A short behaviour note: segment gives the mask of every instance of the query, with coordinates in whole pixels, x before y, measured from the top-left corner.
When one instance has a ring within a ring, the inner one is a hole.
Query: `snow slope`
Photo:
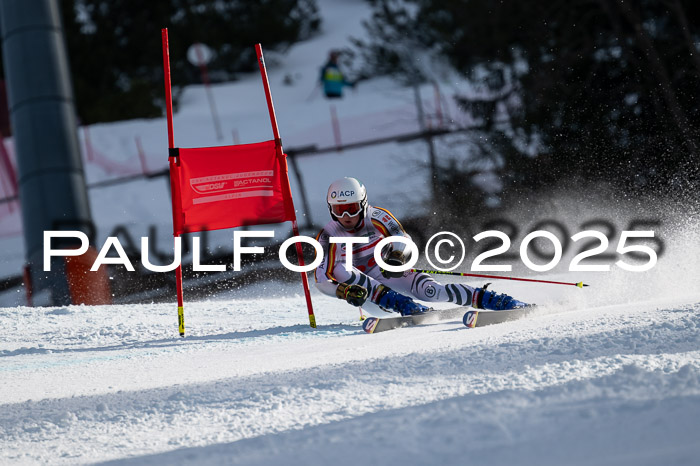
[[[422,464],[696,464],[700,449],[697,439],[700,396],[700,294],[691,299],[668,298],[574,310],[550,306],[534,319],[471,330],[456,321],[372,335],[364,334],[353,310],[328,297],[314,296],[320,323],[318,330],[307,328],[302,297],[248,299],[238,298],[189,304],[186,309],[189,336],[177,338],[173,305],[0,309],[5,337],[0,348],[0,464],[70,464],[109,461],[133,464]]]
[[[1,296],[0,313],[0,464],[204,464],[288,465],[423,464],[616,465],[699,464],[700,451],[700,227],[691,210],[660,201],[658,206],[641,206],[635,215],[657,216],[677,206],[662,219],[666,253],[649,272],[570,273],[561,268],[537,278],[591,283],[591,288],[536,286],[512,282],[493,283],[492,288],[541,305],[533,319],[468,330],[458,320],[366,336],[362,331],[357,310],[337,300],[312,292],[319,328],[309,328],[300,285],[271,282],[219,294],[201,302],[186,301],[187,338],[177,337],[175,304],[29,308],[14,305],[22,298]],[[362,34],[358,21],[369,13],[363,1],[319,0],[324,22],[324,35],[294,47],[285,55],[266,54],[284,145],[332,144],[328,101],[309,99],[320,63],[329,48],[343,46],[348,34]],[[328,183],[341,175],[359,175],[370,188],[373,203],[389,206],[400,217],[420,211],[428,191],[424,170],[426,155],[423,146],[389,144],[368,149],[300,159],[312,205],[310,214],[318,224],[326,220],[323,198]],[[171,224],[165,179],[91,190],[91,203],[101,240],[120,224],[139,237],[155,224],[162,245],[169,239]],[[347,141],[416,130],[411,90],[398,89],[386,79],[369,82],[336,104]],[[103,155],[128,166],[137,162],[133,138],[140,135],[150,170],[164,168],[165,122],[161,119],[96,125],[88,131],[99,162]],[[214,86],[224,127],[237,129],[242,143],[270,138],[259,75],[250,75],[233,84]],[[599,192],[597,198],[574,192],[575,203],[561,196],[510,214],[527,224],[550,214],[573,228],[597,215],[627,222],[634,200],[617,206]],[[188,88],[175,121],[176,143],[184,147],[216,144],[202,87]],[[0,237],[0,276],[16,274],[23,262],[20,237]],[[114,177],[106,163],[85,165],[90,183]],[[302,75],[292,87],[280,85],[286,73]],[[291,178],[297,201],[299,188]],[[220,240],[230,242],[230,231]]]
[[[187,338],[177,337],[175,304],[49,308],[0,308],[0,464],[80,464],[102,462],[121,464],[227,464],[284,465],[427,464],[619,465],[696,464],[700,454],[700,302],[697,228],[678,229],[664,260],[649,272],[636,274],[623,271],[587,275],[588,289],[504,282],[492,287],[540,304],[539,314],[529,319],[471,330],[458,320],[370,335],[363,333],[356,309],[335,299],[313,293],[319,328],[309,328],[299,284],[265,283],[219,295],[216,299],[185,304]]]

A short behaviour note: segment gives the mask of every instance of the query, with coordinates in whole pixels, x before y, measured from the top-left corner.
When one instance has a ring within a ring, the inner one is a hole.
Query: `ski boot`
[[[375,295],[372,300],[377,305],[384,309],[400,313],[403,316],[415,315],[425,313],[431,309],[419,303],[414,302],[412,298],[400,294],[383,285],[380,285],[375,293]]]
[[[487,290],[485,287],[474,291],[473,307],[480,309],[495,310],[493,311],[506,310],[528,307],[530,305],[505,294],[498,294],[495,292]]]

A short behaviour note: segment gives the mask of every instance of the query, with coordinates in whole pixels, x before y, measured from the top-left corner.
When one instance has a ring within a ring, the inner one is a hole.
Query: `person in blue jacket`
[[[345,86],[349,86],[354,87],[354,83],[345,80],[345,78],[338,64],[339,53],[336,51],[331,51],[327,62],[321,69],[320,78],[326,98],[342,98],[342,91]]]

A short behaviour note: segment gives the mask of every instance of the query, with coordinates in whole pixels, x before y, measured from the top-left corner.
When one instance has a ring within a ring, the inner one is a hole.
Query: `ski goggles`
[[[358,215],[361,211],[362,207],[360,202],[353,202],[355,203],[341,204],[335,204],[331,205],[331,211],[336,217],[340,218],[346,215],[350,217],[354,217]]]

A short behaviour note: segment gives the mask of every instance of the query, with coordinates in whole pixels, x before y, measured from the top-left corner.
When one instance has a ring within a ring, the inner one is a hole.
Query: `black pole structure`
[[[55,258],[50,272],[43,272],[43,231],[48,230],[78,230],[86,233],[94,245],[94,227],[92,222],[79,146],[75,108],[58,2],[54,0],[1,0],[0,5],[3,55],[8,94],[11,121],[15,143],[19,176],[19,194],[22,210],[26,258],[33,288],[34,304],[45,305],[63,305],[72,303],[71,296],[76,294],[70,287],[66,263],[62,258]],[[67,249],[81,244],[61,242],[51,245],[55,248]]]

